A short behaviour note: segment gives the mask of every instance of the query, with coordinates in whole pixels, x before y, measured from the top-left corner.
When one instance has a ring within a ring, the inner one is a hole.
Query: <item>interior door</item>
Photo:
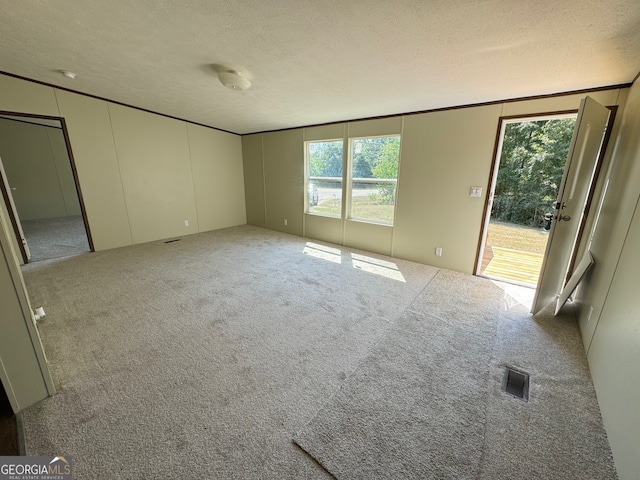
[[[586,207],[586,202],[603,142],[610,113],[609,109],[587,96],[581,103],[561,184],[558,191],[554,217],[532,309],[534,315],[557,298],[565,283],[573,250],[577,245],[579,226]]]
[[[27,242],[22,229],[18,214],[7,178],[1,159],[0,160],[0,185],[9,217],[13,227],[19,249],[24,263],[28,263],[31,257]]]

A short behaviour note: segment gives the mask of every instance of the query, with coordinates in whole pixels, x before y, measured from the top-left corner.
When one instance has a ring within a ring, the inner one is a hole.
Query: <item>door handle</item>
[[[571,220],[571,216],[569,215],[561,215],[554,217],[559,221],[569,221]]]

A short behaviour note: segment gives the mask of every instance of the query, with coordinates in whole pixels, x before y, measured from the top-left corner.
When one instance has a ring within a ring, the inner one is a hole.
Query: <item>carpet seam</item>
[[[393,320],[392,325],[397,325],[396,321],[400,318],[406,313],[410,310],[417,300],[427,289],[436,278],[442,271],[442,269],[438,268],[435,274],[430,278],[426,284],[410,301],[407,305]],[[382,340],[382,339],[376,343],[373,348],[375,348]]]
[[[332,478],[338,480],[338,477],[333,474],[328,468],[327,466],[322,463],[319,459],[314,456],[304,447],[293,438],[292,441],[299,449],[303,451],[305,455],[309,458]]]
[[[489,406],[489,391],[491,387],[492,377],[491,372],[491,368],[497,360],[496,353],[499,327],[503,319],[504,311],[500,308],[500,314],[497,318],[494,324],[495,328],[489,361],[486,368],[487,380],[484,392],[484,418],[482,439],[483,439],[481,450],[476,472],[476,480],[481,479],[484,471],[487,451],[488,412]]]
[[[172,248],[156,242],[32,265],[24,275],[37,303],[44,304],[51,316],[39,328],[58,383],[69,385],[65,393],[23,412],[27,454],[66,453],[84,459],[74,467],[81,478],[103,469],[126,478],[350,478],[453,478],[501,480],[524,477],[614,480],[613,465],[575,318],[555,319],[550,315],[533,320],[526,312],[530,292],[455,271],[397,260],[405,283],[354,269],[343,246],[341,267],[325,258],[307,260],[304,238],[248,225],[187,237]],[[530,371],[536,387],[530,403],[523,403],[501,392],[504,363]]]
[[[500,304],[499,309],[500,315],[492,321],[493,325],[493,332],[490,352],[485,370],[487,380],[486,381],[483,398],[483,411],[484,413],[482,431],[482,449],[475,470],[476,473],[475,478],[480,480],[482,471],[484,467],[484,459],[486,455],[486,450],[487,441],[486,437],[489,402],[489,391],[491,379],[491,366],[495,358],[498,324],[502,318],[503,311]],[[371,348],[366,356],[359,362],[357,366],[334,393],[318,410],[304,426],[296,432],[292,441],[316,461],[320,464],[336,478],[331,472],[322,462],[303,447],[296,438],[323,413],[332,402],[344,389],[348,382],[349,378],[356,374],[368,360],[372,357],[373,353],[390,335],[394,331],[392,326],[379,341]],[[442,273],[442,269],[439,269],[427,283],[414,297],[404,310],[395,319],[401,318],[404,315],[411,312],[418,298],[422,296],[435,279]],[[431,318],[440,319],[437,315],[425,314]],[[398,328],[399,324],[394,321],[393,327]]]
[[[351,376],[361,368],[364,363],[369,359],[373,352],[388,336],[390,330],[397,326],[396,320],[406,313],[415,302],[429,286],[442,270],[439,267],[436,272],[423,288],[419,291],[400,314],[396,316],[388,331],[376,342],[372,345],[365,356],[360,360],[356,366],[345,378],[341,384],[333,393],[304,424],[296,431],[292,437],[292,440],[297,443],[294,438],[318,416],[325,407],[328,404],[336,397]]]

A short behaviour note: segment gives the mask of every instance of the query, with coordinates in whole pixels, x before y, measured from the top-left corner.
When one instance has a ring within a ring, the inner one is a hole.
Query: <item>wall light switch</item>
[[[482,195],[482,187],[480,186],[474,186],[470,187],[470,196],[473,197],[481,197]]]

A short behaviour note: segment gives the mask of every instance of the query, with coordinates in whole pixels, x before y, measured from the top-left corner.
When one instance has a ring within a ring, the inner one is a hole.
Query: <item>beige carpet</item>
[[[409,307],[396,324],[309,425],[294,440],[338,478],[475,478],[481,456],[485,429],[489,364],[496,327],[492,319],[501,306],[501,291],[488,281],[441,269],[423,293]]]
[[[533,322],[524,307],[491,282],[442,269],[385,337],[311,422],[294,437],[296,442],[339,479],[404,478],[429,479],[561,479],[572,480],[617,478],[575,323],[571,314],[555,318],[547,311]],[[528,372],[531,380],[528,403],[508,395],[501,390],[505,366]]]
[[[541,455],[574,468],[579,463],[569,456],[583,448],[592,453],[599,472],[612,472],[611,461],[575,322],[532,321],[514,298],[489,281],[418,264],[347,249],[253,227],[246,226],[190,236],[173,243],[155,242],[126,248],[34,263],[25,267],[25,278],[33,306],[43,305],[48,314],[38,325],[59,393],[24,412],[24,424],[28,455],[72,455],[77,478],[330,478],[329,474],[291,441],[294,436],[310,451],[323,411],[338,419],[341,413],[332,406],[349,389],[367,405],[415,399],[415,387],[433,389],[428,398],[435,398],[445,371],[469,366],[468,372],[453,383],[468,389],[455,408],[445,399],[435,407],[449,413],[438,417],[440,431],[454,437],[461,426],[469,426],[469,442],[456,448],[457,456],[434,455],[430,461],[440,472],[455,467],[456,458],[469,457],[467,470],[485,479],[512,472],[511,438],[524,432],[529,456]],[[343,464],[329,448],[318,460],[338,477],[358,477],[358,470],[345,465],[362,464],[370,453],[364,438],[351,434],[340,442],[351,447],[339,452]],[[498,386],[502,361],[532,372],[532,400],[527,404],[503,395]],[[405,445],[395,445],[418,458],[424,435],[439,439],[428,423],[413,422],[398,431]],[[573,398],[567,388],[581,393],[592,428],[575,432],[575,424],[560,415]],[[369,394],[352,386],[383,352],[382,376],[369,378]],[[531,414],[536,401],[543,398],[555,410],[545,420]],[[397,377],[387,376],[390,396],[370,388],[385,377],[387,368],[396,368]],[[424,479],[424,462],[407,462],[407,476]],[[520,471],[516,478],[542,478],[558,469]],[[550,432],[572,448],[548,450]],[[515,346],[545,340],[531,355]],[[353,418],[368,429],[377,424],[373,414],[369,421]],[[431,346],[432,364],[423,359],[426,344]],[[445,434],[440,447],[429,446],[430,452],[446,451]],[[421,381],[397,388],[418,373]],[[393,471],[380,470],[380,477],[397,478]],[[429,403],[423,401],[417,406],[428,413]],[[454,421],[447,429],[446,417]]]
[[[80,215],[63,217],[49,218],[20,221],[31,255],[30,261],[33,262],[79,254],[90,250],[83,219]]]

